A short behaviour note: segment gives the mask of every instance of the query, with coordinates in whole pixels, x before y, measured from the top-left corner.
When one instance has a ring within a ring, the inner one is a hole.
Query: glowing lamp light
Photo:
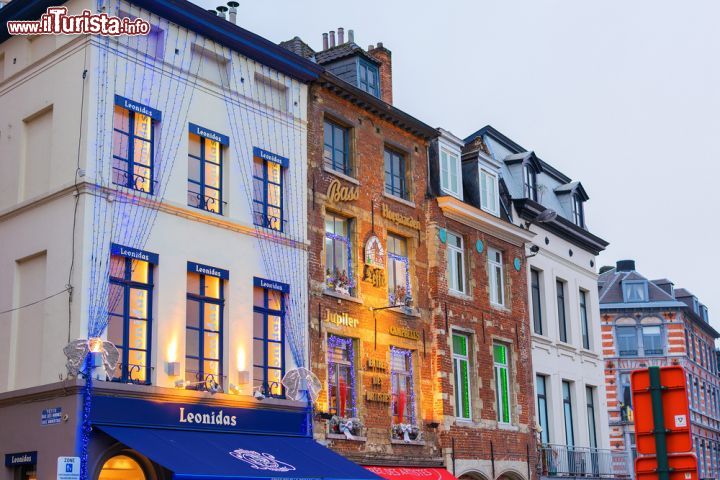
[[[88,341],[89,351],[93,353],[101,353],[103,350],[103,340],[100,338],[94,337],[96,338],[90,338]]]
[[[166,358],[168,363],[175,363],[177,360],[177,340],[178,339],[174,338],[168,343]]]

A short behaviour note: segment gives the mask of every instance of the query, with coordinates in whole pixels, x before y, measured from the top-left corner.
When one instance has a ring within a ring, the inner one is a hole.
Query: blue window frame
[[[223,196],[222,185],[223,181],[222,166],[222,147],[219,142],[190,133],[189,138],[188,171],[188,205],[222,215],[223,211]]]
[[[364,91],[373,95],[379,98],[380,96],[380,89],[378,67],[367,61],[359,58],[358,65],[358,87]]]
[[[385,192],[400,198],[407,199],[408,195],[406,180],[407,176],[406,169],[406,160],[403,154],[385,147],[384,154],[385,178]]]
[[[107,337],[117,348],[120,354],[120,360],[115,372],[106,372],[113,381],[128,383],[150,384],[150,373],[152,318],[151,312],[153,283],[153,272],[151,263],[112,254],[111,259],[109,282],[108,312],[109,316]]]
[[[154,194],[154,122],[151,117],[137,112],[128,110],[115,104],[113,123],[113,161],[112,180],[114,184],[150,194]]]
[[[253,212],[254,224],[282,232],[284,227],[283,204],[283,169],[281,165],[275,162],[263,159],[258,157],[254,157],[253,186],[254,186],[253,207]]]
[[[284,390],[281,381],[285,373],[285,332],[284,327],[285,305],[285,295],[280,291],[258,287],[254,287],[253,330],[253,389],[258,389],[267,396],[284,397]]]
[[[349,129],[336,123],[326,119],[324,122],[324,151],[323,155],[325,166],[339,172],[347,175],[351,174],[350,158],[349,151]]]
[[[216,386],[223,387],[223,371],[222,367],[223,351],[223,319],[224,297],[224,280],[214,276],[188,272],[187,277],[185,381],[187,389],[202,390],[208,390]]]

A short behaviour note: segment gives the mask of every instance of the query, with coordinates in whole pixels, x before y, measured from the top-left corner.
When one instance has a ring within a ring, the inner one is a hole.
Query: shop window
[[[281,381],[285,372],[285,333],[284,329],[285,299],[283,292],[259,287],[254,287],[253,357],[254,379],[253,386],[267,396],[284,397],[284,389]]]
[[[255,156],[254,159],[253,182],[253,212],[254,224],[263,227],[278,231],[283,231],[285,220],[283,214],[283,167],[278,163]]]
[[[222,365],[223,331],[224,280],[214,276],[188,272],[187,281],[185,380],[188,389],[208,390],[224,386]]]
[[[113,381],[139,383],[146,384],[150,382],[150,354],[152,323],[152,301],[153,279],[152,265],[145,261],[137,260],[117,255],[112,255],[110,264],[107,339],[116,346],[120,355],[118,364],[114,372],[107,372]]]
[[[357,417],[356,400],[355,351],[353,339],[332,335],[328,335],[328,390],[329,412],[342,418],[348,418]]]
[[[147,476],[138,462],[130,456],[124,455],[117,455],[107,460],[103,465],[97,480],[146,480]]]
[[[352,255],[353,249],[351,234],[351,220],[328,212],[325,218],[325,255],[326,259],[325,266],[326,271],[325,280],[325,288],[346,295],[355,295],[355,277],[352,269],[353,263]]]
[[[392,395],[392,406],[393,424],[397,425],[404,424],[415,425],[415,404],[413,362],[413,351],[391,347],[391,373]]]
[[[113,163],[112,180],[114,184],[150,194],[154,193],[153,171],[154,167],[154,122],[150,116],[115,105],[113,123]]]
[[[454,384],[455,406],[455,416],[464,419],[471,419],[471,407],[470,366],[470,356],[469,351],[470,345],[470,336],[459,333],[453,333],[452,337],[453,347],[453,363],[455,386]]]
[[[389,300],[391,305],[405,305],[411,296],[411,291],[409,265],[407,239],[392,234],[388,234],[387,247],[388,277],[388,284]]]
[[[496,343],[493,346],[494,371],[496,392],[497,418],[498,423],[511,424],[511,414],[510,409],[511,401],[510,396],[509,373],[509,369],[508,346],[504,344]]]
[[[223,214],[223,194],[222,183],[223,179],[222,164],[222,145],[216,141],[190,133],[189,138],[188,171],[188,205],[200,209],[219,214]]]

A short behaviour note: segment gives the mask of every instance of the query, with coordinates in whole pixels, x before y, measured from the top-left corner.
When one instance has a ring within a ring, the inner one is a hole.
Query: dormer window
[[[480,191],[481,209],[496,216],[499,214],[499,210],[498,206],[499,202],[498,195],[498,179],[497,174],[490,171],[484,168],[480,168]]]
[[[622,282],[623,295],[625,303],[648,302],[648,285],[646,280],[629,280]]]
[[[460,158],[459,152],[448,149],[444,147],[440,147],[440,176],[441,188],[444,193],[451,195],[462,200],[462,178]]]
[[[537,201],[537,196],[536,173],[533,167],[529,164],[525,164],[523,167],[524,185],[524,196],[534,201]]]
[[[572,202],[573,218],[573,222],[578,226],[584,228],[584,215],[583,204],[582,200],[577,193],[573,195]]]
[[[380,89],[378,67],[375,65],[363,59],[358,59],[358,87],[364,91],[373,95],[379,98],[380,96]]]

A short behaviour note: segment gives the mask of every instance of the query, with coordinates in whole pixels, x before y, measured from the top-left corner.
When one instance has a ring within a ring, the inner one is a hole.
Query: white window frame
[[[490,297],[490,301],[492,305],[504,307],[506,302],[505,296],[504,279],[503,252],[494,248],[488,248],[488,253],[487,255]],[[500,292],[500,303],[496,302],[497,292]],[[497,277],[500,277],[500,285],[497,284]],[[499,255],[499,262],[494,258]],[[494,274],[499,271],[499,275]]]
[[[453,366],[455,386],[454,392],[455,394],[455,416],[460,419],[467,420],[471,420],[472,416],[472,383],[470,355],[471,350],[470,335],[459,331],[452,331],[451,342],[453,349],[452,353],[453,359]],[[467,365],[466,371],[467,375],[468,395],[467,401],[468,403],[469,416],[464,416],[462,410],[462,406],[464,402],[460,365],[464,361]],[[464,355],[457,353],[454,348],[454,336],[464,337],[466,344],[466,354]]]
[[[484,167],[480,167],[480,202],[482,210],[494,215],[499,216],[499,203],[498,180],[498,174]],[[487,187],[487,180],[491,178],[494,192],[493,198],[489,198],[489,193],[484,185]],[[492,205],[488,203],[492,201]],[[486,181],[483,181],[484,177]]]
[[[462,170],[460,158],[460,152],[441,146],[440,149],[440,185],[443,192],[462,200],[463,196],[462,181]],[[453,189],[451,180],[453,172],[455,176],[456,188]]]
[[[464,240],[462,236],[453,232],[448,231],[446,240],[447,250],[447,267],[448,287],[448,291],[464,295],[466,294],[466,274],[464,248]],[[458,268],[461,268],[461,285],[454,284],[458,276]],[[460,247],[453,244],[452,238],[459,239]]]

